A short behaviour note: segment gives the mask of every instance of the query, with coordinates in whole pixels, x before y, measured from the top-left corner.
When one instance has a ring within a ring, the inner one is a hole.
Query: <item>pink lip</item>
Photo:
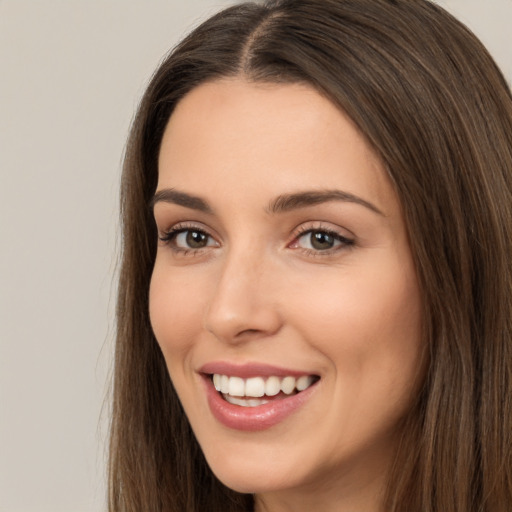
[[[258,363],[250,363],[241,365],[237,365],[232,363],[219,361],[208,363],[201,367],[199,371],[204,374],[216,374],[240,377],[245,379],[258,376],[263,377],[275,376],[280,377],[290,376],[297,377],[305,375],[311,375],[311,373],[307,371],[300,371],[269,365]]]
[[[300,393],[284,398],[274,399],[268,403],[254,407],[245,407],[232,404],[223,399],[221,395],[214,387],[211,378],[207,375],[202,375],[207,397],[208,404],[213,416],[222,424],[227,427],[232,429],[244,431],[259,431],[267,429],[281,422],[298,410],[311,396],[317,388],[316,383]],[[231,372],[227,375],[233,375]],[[270,375],[277,375],[273,373]]]

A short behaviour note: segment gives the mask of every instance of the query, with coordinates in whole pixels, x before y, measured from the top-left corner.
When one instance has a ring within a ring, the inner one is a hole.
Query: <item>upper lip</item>
[[[298,377],[306,375],[316,375],[312,372],[286,368],[257,362],[240,364],[236,364],[225,361],[215,361],[204,364],[199,370],[200,373],[207,374],[218,374],[238,377],[246,379],[253,377],[268,377],[272,376],[283,377],[289,376]]]

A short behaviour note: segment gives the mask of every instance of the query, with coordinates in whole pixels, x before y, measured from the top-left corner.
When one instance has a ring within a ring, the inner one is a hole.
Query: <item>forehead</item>
[[[270,179],[274,187],[305,189],[326,189],[342,187],[350,192],[369,197],[382,204],[388,202],[392,193],[389,180],[378,157],[354,124],[340,109],[310,86],[302,84],[279,84],[253,83],[233,79],[215,81],[198,86],[180,101],[170,119],[163,138],[159,158],[159,187],[197,188],[200,182],[209,181],[210,190],[236,189],[244,185],[246,190],[256,194],[256,190],[267,187]]]
[[[200,85],[187,94],[177,105],[170,119],[163,139],[188,138],[192,136],[197,139],[203,135],[212,140],[234,143],[249,134],[256,140],[283,142],[291,142],[306,134],[312,142],[311,136],[314,132],[319,140],[326,132],[337,129],[338,138],[351,139],[350,144],[359,143],[364,151],[369,149],[355,126],[347,116],[330,101],[309,85],[296,83],[284,84],[249,82],[239,79],[224,79]]]

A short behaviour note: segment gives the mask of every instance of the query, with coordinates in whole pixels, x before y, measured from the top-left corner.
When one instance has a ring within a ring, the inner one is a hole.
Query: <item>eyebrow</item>
[[[178,191],[174,189],[163,189],[163,190],[156,192],[149,204],[150,209],[153,209],[156,203],[163,202],[174,204],[203,212],[212,215],[213,211],[209,204],[203,199],[197,196],[191,195],[187,193]]]
[[[324,190],[322,191],[307,191],[289,194],[283,194],[272,200],[266,209],[267,213],[277,214],[308,207],[332,201],[339,201],[352,203],[360,205],[379,215],[385,216],[383,212],[371,203],[351,193],[339,190]],[[164,189],[155,193],[149,204],[151,210],[159,202],[164,202],[173,204],[200,211],[207,214],[212,214],[213,210],[206,200],[198,196],[193,195],[173,189]]]
[[[373,204],[351,193],[339,190],[325,190],[321,191],[308,191],[290,194],[279,195],[275,200],[271,201],[267,209],[271,213],[280,213],[316,205],[332,201],[338,201],[354,203],[362,206],[380,215],[385,216],[383,212]]]

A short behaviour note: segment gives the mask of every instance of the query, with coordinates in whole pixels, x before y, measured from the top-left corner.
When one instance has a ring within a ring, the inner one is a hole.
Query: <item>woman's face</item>
[[[173,383],[210,466],[219,479],[234,490],[268,495],[328,488],[331,484],[341,492],[371,491],[379,487],[395,446],[398,422],[408,410],[423,375],[419,288],[399,202],[381,163],[349,119],[329,101],[308,86],[256,84],[237,80],[224,80],[198,86],[179,103],[166,128],[159,157],[159,180],[153,208],[160,238],[150,290],[150,318]]]

